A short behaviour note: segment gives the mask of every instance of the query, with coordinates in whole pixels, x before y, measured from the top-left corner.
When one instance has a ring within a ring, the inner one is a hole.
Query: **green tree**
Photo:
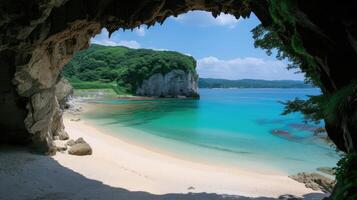
[[[112,83],[117,85],[118,89],[123,90],[127,92],[134,93],[143,80],[148,78],[155,73],[160,73],[165,74],[174,69],[180,69],[186,71],[190,71],[197,75],[195,70],[196,62],[193,57],[184,55],[180,53],[171,51],[156,51],[148,49],[132,49],[125,47],[109,47],[100,45],[92,44],[89,49],[76,53],[73,59],[64,67],[63,74],[68,79],[76,82],[77,84],[82,86],[83,84],[78,84],[80,81],[102,83]],[[95,85],[93,84],[86,84],[86,86]]]

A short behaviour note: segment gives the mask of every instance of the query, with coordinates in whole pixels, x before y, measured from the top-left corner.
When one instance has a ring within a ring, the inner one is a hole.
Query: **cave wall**
[[[16,143],[23,144],[29,142],[30,138],[28,133],[24,125],[24,120],[27,114],[26,107],[26,100],[18,95],[12,83],[12,79],[15,73],[14,62],[14,56],[15,52],[9,51],[2,51],[0,54],[0,104],[0,142],[11,143]]]
[[[324,95],[329,98],[348,87],[356,87],[357,73],[356,74],[357,60],[357,17],[356,13],[357,5],[352,1],[342,1],[332,0],[327,2],[322,0],[308,1],[301,0],[291,1],[275,0],[269,8],[272,18],[271,28],[278,32],[282,41],[293,50],[295,55],[306,61],[307,65],[314,73],[320,83],[319,85]],[[357,119],[355,115],[357,112],[357,92],[356,89],[352,93],[340,98],[340,105],[336,110],[333,119],[325,117],[325,125],[329,136],[334,142],[339,150],[350,153],[357,151]]]
[[[348,86],[357,80],[357,17],[356,13],[357,5],[352,1],[346,1],[342,3],[341,1],[332,1],[325,5],[322,1],[311,1],[310,5],[300,3],[300,8],[309,18],[312,24],[316,24],[316,29],[311,28],[306,30],[300,27],[299,33],[301,38],[303,38],[304,47],[315,59],[318,67],[321,73],[321,79],[325,94],[330,95]],[[338,122],[326,119],[325,121],[329,136],[333,139],[340,149],[346,152],[353,152],[357,151],[357,123],[354,115],[357,111],[356,97],[357,91],[353,91],[355,92],[349,96],[347,112],[339,118],[345,118]],[[318,6],[323,12],[318,13],[310,8],[315,8]]]

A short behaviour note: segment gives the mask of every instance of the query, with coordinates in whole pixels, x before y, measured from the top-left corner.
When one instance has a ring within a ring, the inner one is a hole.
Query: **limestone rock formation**
[[[198,77],[191,72],[186,72],[182,70],[173,70],[168,73],[163,75],[164,74],[158,73],[153,75],[146,80],[144,80],[140,87],[136,89],[136,94],[140,96],[144,96],[167,97],[178,97],[182,96],[189,97],[198,97]]]
[[[67,103],[73,95],[73,88],[70,83],[66,79],[62,78],[61,78],[59,82],[56,84],[55,89],[55,94],[57,98],[59,104],[61,108],[61,109],[65,109],[69,107],[68,103]]]

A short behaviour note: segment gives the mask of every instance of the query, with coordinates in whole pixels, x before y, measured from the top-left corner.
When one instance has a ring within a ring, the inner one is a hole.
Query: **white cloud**
[[[143,37],[146,35],[146,31],[144,27],[142,26],[138,27],[140,28],[135,28],[134,31],[138,36]]]
[[[180,15],[177,17],[172,19],[181,23],[196,25],[205,27],[210,26],[225,26],[229,28],[234,28],[237,24],[240,21],[233,16],[233,15],[221,13],[220,15],[215,18],[214,18],[210,12],[202,11],[194,11],[184,14]]]
[[[147,49],[152,49],[156,51],[169,51],[169,49],[161,48],[156,48],[152,47],[154,48],[149,48]]]
[[[91,39],[91,43],[104,45],[107,46],[125,46],[127,47],[136,49],[141,47],[140,43],[134,40],[120,40],[118,34],[114,35],[113,34],[111,38],[109,38],[109,33],[106,29],[102,29],[101,33],[97,35],[93,38]]]
[[[219,25],[224,26],[228,26],[230,28],[234,28],[235,26],[238,22],[238,21],[234,16],[229,14],[224,14],[224,13],[220,15],[215,19],[215,22]]]
[[[281,61],[263,60],[265,59],[250,57],[242,58],[238,58],[226,60],[220,59],[216,57],[210,56],[198,60],[197,65],[197,70],[200,77],[207,78],[218,78],[235,80],[238,79],[254,79],[277,80],[284,80],[288,79],[293,80],[303,80],[303,73],[296,74],[295,71],[287,70],[287,64]]]
[[[137,49],[141,47],[141,45],[136,41],[132,40],[128,41],[122,40],[123,41],[119,41],[117,44],[120,46],[125,46],[130,48]]]
[[[120,45],[116,42],[109,39],[93,39],[92,38],[91,43],[103,45],[108,46],[116,46]]]

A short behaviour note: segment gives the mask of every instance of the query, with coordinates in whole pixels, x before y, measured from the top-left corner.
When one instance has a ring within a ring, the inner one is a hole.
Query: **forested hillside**
[[[285,80],[262,80],[248,79],[234,80],[220,79],[204,78],[200,78],[199,81],[199,87],[202,88],[310,88],[313,86],[309,84],[305,84],[303,81]]]
[[[169,51],[158,51],[147,49],[131,49],[126,47],[116,46],[105,46],[94,44],[93,43],[89,49],[76,53],[73,59],[64,67],[63,74],[72,84],[76,88],[112,88],[117,91],[121,91],[130,93],[134,93],[137,88],[142,82],[144,80],[156,73],[160,73],[165,74],[174,69],[180,69],[186,71],[190,71],[196,74],[195,68],[196,66],[196,62],[194,58],[177,52]]]

